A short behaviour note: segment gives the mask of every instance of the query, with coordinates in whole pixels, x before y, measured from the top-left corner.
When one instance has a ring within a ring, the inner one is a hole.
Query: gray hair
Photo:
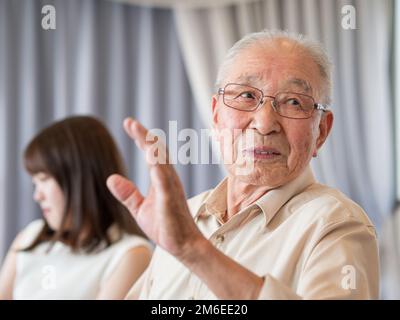
[[[331,104],[332,86],[332,78],[331,80],[332,65],[328,56],[325,50],[321,44],[308,38],[304,35],[291,33],[279,30],[274,31],[268,30],[264,30],[262,31],[248,34],[232,46],[229,50],[218,70],[216,84],[216,89],[220,88],[235,57],[243,50],[251,46],[259,43],[263,43],[271,41],[288,40],[294,44],[301,51],[310,56],[317,65],[319,69],[323,82],[321,86],[322,92],[323,103],[327,104]]]

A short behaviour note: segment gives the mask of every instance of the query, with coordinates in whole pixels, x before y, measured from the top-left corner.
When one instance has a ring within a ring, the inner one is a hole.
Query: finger
[[[130,118],[126,118],[124,121],[123,125],[126,132],[135,142],[137,145],[141,150],[145,150],[146,146],[150,146],[153,142],[154,141],[154,137],[141,123],[134,119]]]
[[[107,180],[107,186],[116,199],[120,201],[130,212],[136,218],[136,214],[142,203],[144,198],[136,186],[129,180],[122,176],[117,174],[112,174],[114,175],[109,176]]]
[[[124,129],[131,138],[134,139],[139,148],[145,151],[146,155],[146,162],[150,169],[151,180],[153,185],[158,189],[169,190],[171,185],[180,185],[178,176],[172,165],[169,164],[168,159],[168,151],[164,143],[160,139],[155,143],[154,135],[152,134],[142,125],[138,121],[131,118],[126,118],[124,121]]]
[[[184,189],[178,175],[171,165],[171,170],[165,170],[165,166],[154,166],[150,168],[150,174],[151,184],[157,192],[159,192],[160,196],[164,196],[168,195],[174,197],[183,197],[184,202],[186,198]]]
[[[164,142],[157,136],[153,134],[142,125],[138,121],[131,118],[126,118],[124,121],[124,128],[127,133],[135,142],[138,147],[145,152],[146,160],[147,164],[150,166],[162,164],[168,164],[168,153],[167,148]]]
[[[155,190],[161,191],[165,191],[169,192],[174,191],[169,187],[171,181],[165,173],[165,169],[164,171],[161,166],[153,166],[150,170],[150,178],[152,186],[154,186]]]

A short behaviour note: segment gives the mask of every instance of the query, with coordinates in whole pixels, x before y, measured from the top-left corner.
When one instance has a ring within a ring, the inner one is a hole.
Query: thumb
[[[134,183],[122,176],[117,174],[112,174],[114,175],[109,176],[106,183],[108,188],[115,198],[121,202],[130,212],[135,218],[137,213],[137,212],[143,202],[144,198],[138,189],[134,184]]]

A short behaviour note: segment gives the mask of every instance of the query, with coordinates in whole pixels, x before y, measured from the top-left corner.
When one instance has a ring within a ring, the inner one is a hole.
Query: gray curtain
[[[0,200],[0,262],[16,233],[30,221],[40,216],[38,208],[32,199],[32,184],[28,175],[24,170],[21,157],[24,147],[38,130],[54,121],[73,114],[89,114],[99,117],[107,124],[117,141],[128,165],[130,177],[136,182],[142,192],[146,193],[149,182],[146,165],[143,157],[134,144],[123,132],[122,121],[127,116],[134,116],[149,128],[160,128],[168,133],[169,121],[177,121],[178,129],[193,128],[199,131],[203,126],[194,101],[182,60],[171,10],[139,7],[106,1],[82,0],[39,1],[35,0],[0,0]],[[213,186],[224,176],[218,165],[177,165],[176,167],[183,182],[187,196],[192,196]],[[41,7],[50,4],[56,7],[56,30],[43,30],[41,26]]]

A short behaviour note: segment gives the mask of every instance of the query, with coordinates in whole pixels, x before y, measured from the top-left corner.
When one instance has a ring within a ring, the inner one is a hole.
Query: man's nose
[[[279,122],[280,115],[274,110],[272,104],[274,100],[268,97],[264,97],[257,110],[253,112],[252,118],[252,122],[250,124],[250,128],[255,129],[262,135],[267,135],[273,133],[277,133],[281,131],[281,126]]]

